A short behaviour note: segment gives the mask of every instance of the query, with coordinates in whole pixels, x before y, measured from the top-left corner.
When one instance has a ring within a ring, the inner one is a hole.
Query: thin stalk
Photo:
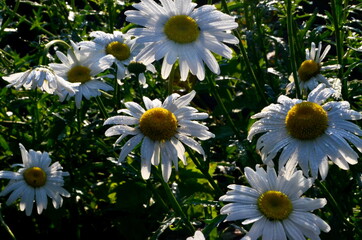
[[[116,64],[113,64],[114,68],[114,81],[115,79],[114,84],[114,93],[113,98],[115,103],[115,107],[118,109],[120,105],[120,91],[121,93],[120,88],[120,83],[119,85],[117,76],[118,68]]]
[[[0,221],[1,223],[9,234],[13,240],[16,240],[16,237],[15,236],[8,225],[6,224],[2,216],[1,209],[1,204],[0,207]]]
[[[15,9],[13,10],[7,8],[6,10],[10,16],[9,18],[12,20],[14,16],[19,17],[17,18],[22,19],[22,21],[32,26],[33,24],[32,22],[25,18],[21,15],[17,13],[16,13]],[[38,29],[48,35],[48,36],[55,37],[56,35],[47,30],[42,27],[38,26],[37,29]],[[5,29],[6,28],[5,23],[4,24],[0,30],[0,36]]]
[[[82,109],[80,108],[79,110],[75,105],[75,109],[77,121],[77,129],[79,133],[81,131],[82,121],[82,112],[81,114]]]
[[[297,71],[296,57],[295,53],[294,42],[295,41],[293,31],[293,21],[292,8],[292,4],[291,0],[287,0],[286,2],[287,6],[287,25],[288,39],[290,55],[290,59],[292,71],[293,76],[296,90],[296,94],[297,98],[301,99],[301,93],[299,85],[299,81]]]
[[[98,96],[95,97],[95,98],[99,108],[104,118],[107,119],[109,117],[104,105],[102,99]]]
[[[114,7],[113,3],[115,2],[112,0],[108,0],[107,3],[108,12],[109,18],[108,16],[109,20],[109,31],[112,33],[114,29],[114,22],[113,24],[114,16],[113,11]]]
[[[174,77],[175,75],[176,64],[175,63],[172,67],[168,80],[168,95],[171,95],[173,92]]]
[[[172,192],[172,191],[167,183],[163,180],[162,175],[160,171],[161,170],[157,168],[156,171],[154,171],[160,180],[161,183],[165,191],[167,198],[173,209],[180,218],[182,219],[186,226],[190,234],[194,234],[195,230],[193,226],[189,220],[186,215],[183,211],[182,208]]]
[[[33,111],[34,119],[34,135],[35,141],[38,141],[40,136],[41,136],[40,129],[40,118],[39,113],[38,100],[38,90],[36,87],[33,92],[33,97],[34,107]]]
[[[56,44],[64,45],[67,49],[69,49],[72,47],[69,44],[62,40],[58,39],[48,42],[44,47],[43,52],[41,58],[39,60],[39,65],[46,65],[45,60],[47,59],[47,55],[49,51],[50,47]]]
[[[242,140],[243,138],[240,133],[240,132],[235,125],[232,119],[223,102],[216,88],[216,82],[209,78],[211,77],[206,77],[213,95],[215,97],[217,102],[220,106],[229,125],[232,129],[234,133],[237,137],[238,139]]]
[[[338,70],[338,78],[341,79],[342,83],[342,95],[343,99],[348,99],[348,93],[347,78],[343,78],[343,68],[344,70],[343,56],[344,52],[343,47],[343,35],[340,30],[341,30],[341,24],[339,14],[340,13],[336,13],[338,5],[337,7],[338,2],[335,0],[331,0],[331,6],[333,21],[335,32],[336,47],[338,64],[341,66]],[[342,5],[338,7],[342,8]]]
[[[343,221],[348,227],[355,228],[354,224],[348,221],[345,217],[343,212],[339,206],[339,205],[333,196],[322,182],[318,180],[315,180],[316,184],[322,191],[326,197],[328,201],[332,206],[331,209],[335,210],[339,216],[343,219]]]
[[[195,156],[192,151],[188,148],[187,147],[187,151],[190,157],[196,166],[202,173],[211,185],[216,193],[218,198],[224,194],[220,187],[218,185],[211,176],[208,171],[208,166],[206,166],[200,161]]]
[[[13,18],[14,14],[10,14],[10,15],[7,20],[3,23],[0,29],[0,36],[1,36],[3,32],[8,25],[9,24],[10,24]],[[20,0],[17,0],[15,3],[14,10],[13,8],[12,13],[16,13],[18,9],[20,4]]]
[[[263,104],[267,105],[268,104],[268,100],[267,99],[264,91],[258,80],[252,67],[245,48],[242,42],[242,39],[240,34],[238,30],[233,30],[233,34],[238,38],[239,42],[239,44],[238,45],[242,55],[243,62],[247,68],[247,69],[252,80],[258,93],[258,96],[260,96]],[[230,12],[227,5],[226,0],[222,0],[221,3],[223,9],[225,13],[230,15]]]

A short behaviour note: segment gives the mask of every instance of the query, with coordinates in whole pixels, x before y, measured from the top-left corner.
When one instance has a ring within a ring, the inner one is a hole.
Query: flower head
[[[138,55],[141,50],[143,46],[142,44],[136,44],[134,39],[131,39],[131,36],[123,33],[119,31],[115,31],[111,34],[100,31],[90,32],[90,36],[95,38],[91,41],[83,41],[78,44],[84,51],[89,53],[89,57],[95,62],[99,60],[108,55],[109,56],[108,60],[111,66],[114,62],[117,67],[117,78],[119,81],[125,77],[126,71],[126,66]]]
[[[21,152],[23,164],[17,164],[14,166],[22,166],[17,172],[5,171],[0,171],[0,178],[10,179],[11,181],[0,194],[0,196],[4,196],[11,192],[11,193],[6,203],[9,205],[17,199],[20,198],[20,210],[25,211],[28,216],[32,213],[34,200],[37,206],[38,215],[42,213],[43,209],[46,209],[48,200],[47,199],[48,195],[52,200],[53,205],[56,209],[62,206],[63,201],[62,197],[70,197],[70,194],[62,187],[64,183],[63,176],[68,176],[69,172],[61,172],[62,168],[58,161],[50,165],[51,160],[47,152],[42,153],[38,151],[36,152],[32,150],[27,151],[22,144],[19,144]]]
[[[75,43],[71,42],[73,49],[69,49],[66,55],[61,52],[57,51],[56,53],[58,57],[62,63],[53,63],[49,65],[58,75],[70,82],[78,84],[77,88],[77,92],[75,94],[75,100],[77,108],[80,108],[83,95],[88,100],[92,97],[101,95],[100,90],[108,91],[113,90],[113,87],[102,81],[98,80],[97,75],[102,72],[109,68],[112,63],[109,60],[111,56],[105,56],[99,60],[95,61]],[[59,93],[60,99],[62,101],[73,96],[73,95],[63,91]]]
[[[349,164],[357,164],[358,154],[351,148],[350,143],[354,145],[358,151],[362,152],[362,140],[357,136],[362,136],[362,131],[359,127],[348,120],[357,120],[362,119],[362,114],[356,111],[350,109],[350,104],[346,101],[332,101],[324,103],[335,91],[331,88],[326,88],[324,84],[321,84],[309,94],[306,102],[299,99],[292,99],[283,95],[278,98],[278,103],[267,106],[259,113],[251,117],[258,120],[251,127],[248,134],[248,140],[252,140],[255,135],[262,133],[257,142],[257,149],[260,151],[263,162],[269,165],[273,166],[272,160],[280,151],[279,162],[281,168],[287,161],[298,162],[304,173],[307,176],[310,170],[312,177],[317,177],[319,172],[323,180],[327,175],[328,169],[328,158],[343,169],[349,169]]]
[[[71,94],[75,94],[75,85],[71,83],[66,81],[55,73],[52,69],[46,66],[39,66],[28,70],[24,72],[15,73],[8,76],[2,78],[10,83],[6,87],[10,87],[14,86],[17,90],[18,89],[23,86],[26,89],[34,89],[37,87],[46,92],[52,94],[55,92],[65,91]]]
[[[134,60],[135,61],[131,61],[127,67],[126,72],[126,77],[128,77],[135,76],[138,80],[141,85],[145,88],[149,87],[148,86],[146,79],[145,72],[148,71],[152,73],[156,73],[157,72],[153,64],[149,64],[145,65],[144,63],[140,62],[138,62]]]
[[[317,87],[318,83],[323,83],[330,88],[330,82],[320,73],[326,70],[331,70],[340,68],[338,64],[334,65],[323,66],[322,63],[323,59],[325,58],[331,47],[329,44],[322,53],[322,44],[323,43],[319,42],[318,49],[313,41],[311,44],[311,49],[306,49],[306,60],[302,62],[298,70],[298,75],[300,88],[306,90],[312,90]],[[292,82],[288,84],[286,88],[288,93],[295,85],[293,75],[290,75],[289,80]]]
[[[220,70],[217,62],[211,51],[229,59],[232,57],[232,50],[223,43],[238,44],[238,39],[228,32],[231,30],[237,28],[237,24],[234,20],[234,18],[219,11],[212,5],[205,5],[195,9],[196,4],[189,0],[161,0],[161,6],[152,0],[142,0],[141,2],[133,5],[137,10],[129,10],[125,12],[128,21],[144,27],[131,29],[128,33],[137,37],[137,42],[144,43],[148,43],[140,53],[137,61],[143,61],[147,64],[163,58],[163,62],[161,72],[163,78],[168,78],[173,65],[178,58],[181,76],[181,80],[186,80],[189,71],[201,80],[205,78],[204,62],[212,72],[219,74]]]
[[[251,229],[243,239],[255,240],[260,237],[272,240],[303,239],[307,237],[311,239],[319,239],[319,235],[321,231],[327,232],[331,230],[328,224],[310,211],[321,208],[326,204],[326,200],[322,198],[314,199],[300,196],[313,185],[313,181],[304,177],[302,171],[291,171],[283,169],[278,176],[273,168],[268,167],[267,171],[257,166],[255,171],[248,167],[245,168],[245,176],[251,187],[233,184],[228,186],[230,190],[224,196],[220,197],[221,201],[231,202],[221,208],[221,214],[227,214],[226,221],[245,220],[241,223],[245,225],[253,223]]]
[[[145,96],[143,99],[146,109],[134,102],[129,102],[125,103],[127,108],[119,111],[130,116],[116,116],[108,118],[104,124],[117,124],[108,129],[105,133],[106,136],[121,135],[117,140],[116,144],[129,135],[134,135],[123,145],[119,158],[119,162],[122,162],[131,151],[141,142],[141,174],[144,179],[148,179],[150,175],[151,164],[157,166],[161,161],[161,168],[164,180],[168,182],[172,169],[172,162],[177,170],[178,164],[178,158],[186,165],[185,150],[184,144],[194,150],[206,157],[204,151],[200,144],[191,137],[195,137],[204,140],[214,137],[212,133],[208,131],[208,128],[194,120],[206,119],[209,115],[205,113],[198,113],[195,108],[188,106],[196,93],[193,91],[183,96],[173,94],[167,97],[163,104],[159,99],[151,100]]]

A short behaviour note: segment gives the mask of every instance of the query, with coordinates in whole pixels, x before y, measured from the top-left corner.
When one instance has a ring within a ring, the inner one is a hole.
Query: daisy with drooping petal
[[[95,38],[91,41],[83,41],[79,43],[79,46],[85,51],[89,53],[89,57],[92,58],[92,61],[98,61],[105,56],[109,55],[110,57],[108,59],[110,65],[115,63],[117,67],[117,80],[121,83],[120,81],[125,77],[126,71],[126,66],[130,64],[131,60],[133,60],[135,56],[137,56],[144,45],[136,44],[134,39],[130,36],[119,31],[115,31],[111,34],[100,31],[90,32],[90,36]]]
[[[331,101],[324,103],[335,91],[331,88],[326,88],[324,84],[321,84],[308,95],[307,101],[303,101],[298,99],[292,99],[283,95],[278,98],[278,103],[267,106],[259,113],[251,117],[258,120],[251,127],[248,134],[248,139],[250,142],[255,135],[262,133],[257,142],[257,150],[260,151],[263,162],[269,165],[273,166],[273,160],[280,151],[279,162],[279,169],[288,161],[298,162],[304,173],[307,177],[310,170],[312,176],[316,178],[318,175],[318,170],[323,180],[327,176],[328,170],[328,159],[332,160],[337,166],[345,170],[349,169],[349,164],[357,164],[358,154],[351,148],[350,144],[353,144],[359,152],[362,152],[362,139],[358,136],[362,136],[362,131],[357,125],[347,120],[357,120],[362,119],[362,113],[350,109],[350,104],[346,101]]]
[[[223,43],[238,44],[238,39],[229,32],[229,31],[238,27],[234,18],[219,11],[213,5],[204,5],[196,9],[196,4],[189,0],[161,0],[161,6],[152,0],[142,0],[141,2],[133,5],[137,10],[129,10],[125,12],[127,22],[128,21],[144,27],[131,29],[127,32],[137,37],[137,42],[143,43],[147,43],[146,47],[139,54],[138,61],[142,61],[146,64],[163,58],[161,73],[164,79],[168,77],[174,64],[178,59],[181,77],[181,80],[186,80],[189,71],[199,79],[203,80],[205,76],[204,62],[212,72],[219,74],[220,70],[219,66],[212,52],[229,59],[232,57],[232,50]]]
[[[148,71],[154,74],[155,73],[157,72],[153,64],[150,64],[146,65],[141,62],[131,61],[127,67],[126,72],[126,76],[125,78],[129,77],[134,76],[138,79],[139,83],[144,87],[142,88],[147,88],[148,86],[147,81],[146,83],[146,78],[145,74],[147,70]]]
[[[321,73],[322,71],[339,69],[339,65],[337,64],[332,65],[322,66],[322,62],[324,58],[325,58],[331,47],[329,44],[322,53],[322,44],[320,41],[317,49],[314,42],[311,42],[311,49],[306,49],[306,60],[302,62],[298,70],[298,76],[300,89],[305,90],[312,90],[317,87],[318,83],[323,83],[330,88],[330,83]],[[290,82],[287,86],[285,91],[289,92],[295,85],[294,79],[292,73],[289,78]]]
[[[285,240],[289,239],[296,240],[308,238],[313,239],[319,239],[320,231],[329,232],[331,227],[322,219],[311,212],[324,206],[327,202],[324,198],[314,199],[300,196],[313,185],[313,181],[304,177],[302,171],[297,171],[287,172],[283,167],[278,176],[273,168],[268,167],[267,171],[257,166],[255,171],[248,167],[244,169],[246,178],[251,187],[233,184],[228,186],[229,190],[226,194],[220,197],[220,201],[231,202],[221,208],[221,214],[227,214],[226,221],[243,220],[242,225],[253,224],[249,231],[241,240],[257,240],[260,236],[262,239],[279,240]]]
[[[49,196],[52,200],[53,205],[56,209],[62,206],[63,201],[62,197],[70,197],[70,195],[63,187],[64,182],[63,177],[65,176],[69,176],[69,172],[63,172],[60,163],[56,162],[50,165],[51,160],[47,152],[40,152],[31,150],[27,151],[22,144],[19,144],[21,152],[23,164],[16,164],[13,166],[22,166],[17,172],[5,171],[0,171],[0,178],[10,179],[10,182],[0,194],[1,197],[11,193],[6,203],[9,204],[13,203],[16,199],[20,198],[20,210],[25,211],[27,216],[31,215],[34,202],[36,203],[38,215],[42,213],[43,209],[46,209],[48,201],[47,197]]]
[[[205,238],[203,234],[200,230],[196,230],[194,235],[193,237],[189,237],[185,240],[205,240]]]
[[[215,136],[208,129],[208,128],[194,120],[206,119],[209,115],[205,113],[199,113],[195,108],[188,106],[197,92],[193,91],[183,96],[181,96],[175,93],[167,97],[163,104],[159,99],[151,100],[145,96],[143,99],[146,109],[134,102],[129,102],[125,103],[127,108],[119,111],[130,116],[116,116],[108,118],[104,124],[117,124],[108,129],[105,133],[106,136],[122,135],[117,139],[116,144],[129,135],[134,135],[123,145],[119,158],[119,162],[123,162],[126,157],[138,144],[142,142],[141,149],[141,174],[144,179],[148,179],[150,175],[151,165],[157,165],[161,164],[163,179],[167,182],[171,174],[173,164],[177,171],[178,165],[178,158],[186,165],[185,149],[184,144],[199,153],[205,157],[204,151],[200,144],[191,137],[195,137],[201,140],[205,140]]]
[[[90,58],[86,52],[82,51],[80,47],[73,42],[71,42],[73,49],[69,49],[66,55],[61,52],[57,51],[56,54],[62,63],[52,63],[48,65],[56,72],[56,74],[70,82],[79,84],[76,89],[78,90],[75,94],[75,100],[77,108],[81,108],[81,102],[83,97],[89,100],[91,97],[95,97],[101,95],[100,90],[108,91],[113,90],[113,87],[102,81],[96,76],[110,67],[112,63],[110,60],[111,56],[105,56],[98,61],[94,61],[94,59]],[[73,96],[67,92],[63,91],[58,94],[60,98],[60,102]]]
[[[26,89],[34,89],[37,87],[46,92],[52,94],[55,92],[59,92],[64,90],[71,94],[75,94],[75,88],[74,90],[75,85],[71,83],[66,81],[62,78],[55,74],[55,72],[50,68],[46,66],[38,66],[32,69],[23,72],[15,73],[8,76],[4,76],[3,79],[11,83],[6,86],[10,87],[14,86],[17,90],[18,88],[23,87]]]

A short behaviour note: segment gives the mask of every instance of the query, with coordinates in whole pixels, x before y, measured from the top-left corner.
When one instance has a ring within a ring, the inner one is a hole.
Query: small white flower
[[[6,203],[9,205],[19,198],[20,198],[20,210],[25,212],[29,216],[32,212],[34,202],[36,203],[38,215],[42,213],[43,209],[46,209],[48,201],[47,196],[49,196],[52,200],[53,205],[56,209],[62,206],[63,201],[62,197],[70,197],[70,194],[62,187],[64,183],[63,176],[69,176],[69,172],[61,172],[62,168],[59,162],[56,162],[50,165],[51,160],[47,152],[42,153],[38,151],[36,152],[32,150],[27,151],[22,144],[19,144],[21,152],[23,164],[16,164],[13,166],[22,166],[17,172],[5,171],[0,171],[0,178],[10,179],[10,182],[0,194],[0,196],[4,196],[11,192],[11,193]]]
[[[168,77],[174,64],[178,59],[181,76],[181,80],[186,80],[189,72],[197,76],[201,81],[205,76],[204,62],[212,72],[219,74],[220,70],[219,66],[212,52],[229,59],[232,57],[232,50],[224,43],[233,44],[238,44],[238,39],[230,33],[230,30],[237,28],[238,24],[235,22],[234,18],[219,11],[213,5],[204,5],[196,9],[196,4],[189,0],[161,0],[161,6],[152,0],[144,0],[132,6],[138,10],[129,10],[125,12],[127,22],[128,21],[144,27],[129,29],[128,33],[137,37],[137,42],[142,43],[148,43],[140,53],[136,61],[141,61],[147,64],[163,58],[161,73],[164,80]]]
[[[189,237],[185,240],[205,240],[205,238],[203,234],[200,230],[196,230],[194,235],[193,237]]]
[[[215,135],[209,132],[207,127],[193,120],[198,120],[207,118],[208,114],[204,113],[200,113],[194,108],[188,105],[194,97],[196,93],[193,91],[183,96],[173,94],[167,97],[163,104],[159,99],[151,100],[147,97],[143,97],[146,110],[138,104],[134,102],[129,102],[125,103],[127,109],[122,109],[118,112],[124,113],[130,116],[116,116],[108,118],[104,124],[118,124],[109,128],[105,133],[106,136],[122,135],[117,139],[116,144],[129,135],[134,135],[123,146],[119,158],[119,162],[122,162],[131,151],[141,142],[141,174],[144,179],[149,179],[151,168],[151,164],[157,166],[161,161],[161,168],[164,180],[168,182],[172,169],[172,162],[177,171],[178,165],[178,157],[186,165],[185,149],[184,144],[199,153],[205,157],[204,151],[200,144],[191,137],[195,137],[201,140],[207,140]]]
[[[220,201],[231,202],[221,208],[221,214],[227,214],[226,221],[242,220],[243,225],[253,224],[246,236],[241,240],[256,240],[260,238],[272,240],[284,240],[291,239],[296,240],[308,238],[313,239],[319,239],[320,231],[329,232],[331,227],[323,220],[310,211],[321,208],[328,202],[324,198],[314,199],[300,196],[311,187],[313,183],[312,179],[308,179],[304,177],[302,171],[281,171],[278,176],[273,168],[268,167],[267,171],[257,166],[255,171],[247,166],[244,170],[246,178],[251,187],[233,184],[228,186],[230,190],[224,196],[220,197]]]
[[[350,144],[353,144],[359,152],[362,152],[362,139],[358,136],[362,136],[362,130],[355,124],[347,120],[357,120],[362,119],[362,113],[350,109],[350,104],[346,101],[331,101],[324,103],[335,91],[331,88],[326,88],[324,84],[321,84],[308,95],[307,101],[303,101],[299,99],[292,99],[283,95],[278,98],[278,103],[267,106],[259,113],[251,117],[258,120],[251,127],[248,134],[248,140],[251,141],[254,136],[258,134],[262,134],[259,138],[256,146],[258,151],[260,151],[263,162],[273,167],[273,160],[280,151],[279,162],[279,167],[282,167],[287,161],[298,162],[307,177],[310,170],[312,177],[317,177],[319,172],[323,180],[327,176],[328,170],[328,159],[332,160],[338,167],[345,170],[349,169],[349,164],[356,164],[358,159],[358,154],[351,148]]]
[[[339,69],[340,65],[337,64],[333,65],[322,66],[322,62],[324,58],[325,58],[331,47],[329,44],[322,53],[322,42],[319,42],[317,49],[313,41],[311,44],[311,49],[306,49],[306,60],[302,62],[298,70],[298,74],[299,84],[301,90],[312,90],[317,87],[318,83],[323,83],[330,87],[329,81],[320,73],[326,70],[332,70]],[[295,85],[292,73],[289,78],[290,82],[286,88],[287,94]]]
[[[55,72],[50,68],[46,66],[40,66],[30,69],[24,72],[15,73],[8,76],[2,78],[10,83],[6,87],[10,87],[14,86],[17,90],[18,88],[23,87],[28,90],[31,89],[40,88],[41,90],[51,94],[65,90],[70,94],[75,94],[75,85],[68,82],[59,76],[55,74]]]
[[[135,44],[135,40],[130,38],[132,37],[127,34],[124,34],[119,31],[115,31],[111,34],[100,31],[90,32],[90,36],[95,38],[91,41],[83,41],[78,44],[84,51],[89,53],[89,57],[95,62],[107,55],[109,56],[108,61],[111,66],[114,62],[117,67],[117,80],[119,81],[125,77],[126,71],[126,67],[139,53],[143,47],[143,45]]]
[[[75,100],[77,108],[81,107],[82,96],[89,100],[92,96],[93,97],[101,95],[100,90],[108,91],[113,90],[113,87],[102,81],[98,80],[97,75],[110,67],[112,63],[110,60],[110,56],[106,56],[96,61],[92,57],[91,59],[86,52],[82,51],[80,47],[73,42],[71,42],[73,49],[69,49],[66,55],[61,52],[57,51],[56,54],[62,63],[63,64],[56,63],[52,63],[48,65],[60,76],[70,82],[79,84],[77,87],[77,91],[75,94]],[[58,94],[60,98],[60,101],[64,101],[66,98],[68,99],[74,95],[67,92],[63,91]]]
[[[137,77],[139,82],[143,87],[143,88],[147,88],[148,86],[148,85],[146,81],[145,72],[148,71],[154,74],[155,73],[157,72],[153,64],[150,64],[146,65],[141,62],[137,62],[134,60],[135,61],[131,61],[127,67],[126,72],[125,71],[126,75],[125,78],[133,76]]]

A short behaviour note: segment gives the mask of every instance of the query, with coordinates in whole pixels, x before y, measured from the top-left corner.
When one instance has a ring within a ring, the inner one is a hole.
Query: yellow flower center
[[[302,140],[309,140],[314,139],[318,137],[324,133],[328,126],[328,115],[326,111],[319,105],[315,103],[311,102],[303,102],[293,106],[288,112],[285,121],[286,127],[290,135],[295,138]]]
[[[198,37],[200,31],[197,22],[192,18],[186,15],[177,15],[169,18],[169,20],[165,23],[164,28],[164,32],[169,39],[177,43],[183,44],[188,43],[194,42]]]
[[[70,82],[74,83],[78,82],[83,83],[90,81],[91,79],[90,72],[92,71],[88,68],[83,66],[75,66],[69,70],[67,74],[68,80]]]
[[[37,187],[41,187],[46,184],[47,176],[44,170],[38,167],[32,167],[27,169],[26,169],[23,174],[24,179],[27,184],[35,188]]]
[[[130,56],[130,49],[128,45],[127,44],[116,41],[113,41],[106,46],[106,53],[109,54],[113,55],[117,60],[122,61],[128,59]]]
[[[270,220],[283,220],[287,218],[292,211],[293,209],[292,203],[290,199],[289,199],[287,195],[279,191],[275,191],[271,190],[264,193],[258,198],[257,203],[258,207],[260,211],[264,216]]]
[[[313,60],[305,60],[301,65],[298,70],[298,74],[300,78],[301,81],[305,82],[309,80],[313,77],[320,73],[321,68],[321,64],[318,63]]]
[[[147,110],[141,117],[140,120],[140,129],[143,134],[151,139],[155,141],[161,141],[168,140],[176,134],[177,124],[178,126],[177,120],[174,114],[168,110],[163,108],[158,107]]]

